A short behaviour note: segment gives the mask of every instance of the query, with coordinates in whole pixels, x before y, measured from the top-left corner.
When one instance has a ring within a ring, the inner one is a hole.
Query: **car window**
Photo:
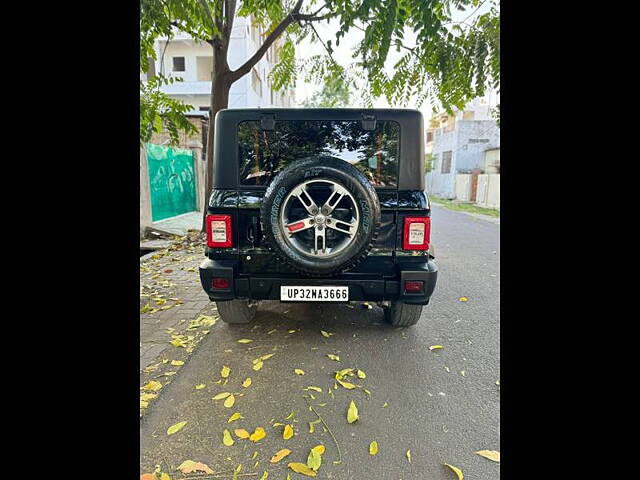
[[[240,173],[240,185],[266,185],[271,178],[293,161],[315,155],[326,155],[336,157],[353,165],[367,177],[375,187],[397,187],[399,152],[399,123],[391,121],[376,121],[376,130],[368,131],[363,129],[360,121],[314,121],[276,121],[274,130],[262,130],[258,121],[247,121],[239,123],[238,134]]]

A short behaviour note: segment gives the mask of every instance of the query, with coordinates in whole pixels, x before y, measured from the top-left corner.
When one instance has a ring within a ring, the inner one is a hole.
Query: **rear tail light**
[[[405,292],[410,293],[417,293],[422,292],[424,284],[424,282],[422,281],[405,281],[405,286],[404,288]]]
[[[212,281],[212,287],[215,289],[229,289],[230,287],[230,283],[229,279],[221,277],[214,277]]]
[[[215,248],[223,248],[232,247],[232,238],[231,215],[207,215],[206,219],[207,241],[207,246]]]
[[[406,250],[429,250],[430,232],[430,217],[405,217],[404,222],[403,249]]]

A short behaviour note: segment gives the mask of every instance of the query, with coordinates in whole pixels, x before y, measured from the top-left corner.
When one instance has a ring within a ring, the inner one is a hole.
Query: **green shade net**
[[[147,144],[147,154],[152,216],[152,221],[157,221],[196,210],[196,181],[194,169],[194,159],[192,150]]]

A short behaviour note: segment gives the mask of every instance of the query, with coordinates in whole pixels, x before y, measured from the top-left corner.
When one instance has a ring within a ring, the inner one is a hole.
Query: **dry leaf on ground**
[[[464,478],[463,472],[458,468],[449,464],[443,464],[450,469],[457,475],[457,479],[459,480],[463,480]]]
[[[230,433],[226,428],[223,432],[223,444],[226,446],[231,446],[235,443]]]
[[[353,400],[352,402],[351,400],[348,410],[347,415],[347,420],[349,424],[353,423],[357,420],[359,419],[357,406],[356,405]]]
[[[185,460],[181,465],[177,467],[178,470],[185,474],[201,471],[210,474],[214,474],[214,471],[207,465],[200,462],[196,462],[191,460]]]
[[[236,412],[231,415],[228,420],[227,423],[230,423],[239,419],[243,419],[244,418],[240,413]]]
[[[306,465],[307,464],[296,462],[292,463],[289,463],[287,466],[292,470],[297,473],[298,473],[311,477],[316,477],[317,473]]]
[[[171,435],[176,433],[180,431],[187,423],[187,421],[183,421],[171,426],[167,429],[167,435]]]
[[[157,391],[161,389],[163,385],[159,382],[154,380],[151,380],[141,388],[146,391]]]
[[[284,429],[283,432],[283,439],[287,440],[293,437],[294,435],[294,431],[291,425],[290,424],[286,424]]]
[[[372,455],[372,456],[377,454],[378,452],[378,445],[377,441],[372,441],[369,446],[369,454]]]
[[[283,449],[279,451],[270,459],[271,464],[272,463],[276,463],[280,461],[285,457],[289,455],[292,451],[288,449]]]
[[[476,454],[493,461],[496,462],[500,462],[500,453],[499,451],[491,450],[483,450],[474,452]]]
[[[263,427],[257,427],[253,433],[251,434],[249,439],[254,442],[256,442],[266,437],[266,432]]]

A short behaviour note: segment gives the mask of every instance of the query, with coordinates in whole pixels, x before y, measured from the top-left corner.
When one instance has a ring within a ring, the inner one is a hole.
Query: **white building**
[[[432,169],[426,176],[427,191],[431,194],[449,199],[455,198],[456,182],[456,174],[467,174],[479,169],[482,173],[495,173],[495,155],[485,153],[500,148],[500,129],[491,114],[491,107],[487,97],[474,99],[462,110],[457,110],[451,115],[445,112],[434,116],[427,131],[426,147],[425,152],[433,155]]]
[[[158,40],[155,45],[157,59],[154,72],[161,73],[168,77],[180,77],[184,81],[163,86],[161,90],[173,97],[193,106],[194,110],[207,111],[210,104],[211,82],[213,66],[212,48],[210,44],[198,42],[188,35],[177,31],[172,40]],[[294,104],[294,90],[273,91],[268,75],[277,61],[277,40],[249,73],[234,83],[231,87],[228,108],[249,107],[287,107]],[[236,17],[231,35],[228,53],[228,62],[231,69],[236,69],[255,53],[264,39],[264,32],[260,31],[260,27],[252,25],[249,17]]]

